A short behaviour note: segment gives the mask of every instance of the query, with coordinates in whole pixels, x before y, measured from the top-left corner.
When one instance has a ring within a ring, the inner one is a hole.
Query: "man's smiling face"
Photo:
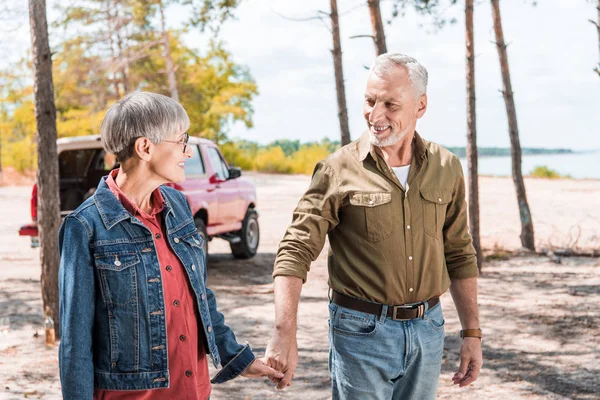
[[[381,147],[391,146],[397,143],[405,137],[413,133],[416,126],[416,121],[425,113],[427,102],[426,95],[415,96],[406,68],[399,66],[380,76],[372,72],[369,76],[366,87],[363,114],[368,125],[371,144]]]

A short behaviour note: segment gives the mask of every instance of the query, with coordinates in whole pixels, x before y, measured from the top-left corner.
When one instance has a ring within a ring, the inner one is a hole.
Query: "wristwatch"
[[[464,329],[460,331],[460,337],[464,339],[466,337],[475,337],[481,339],[482,339],[482,330],[478,328],[476,329]]]

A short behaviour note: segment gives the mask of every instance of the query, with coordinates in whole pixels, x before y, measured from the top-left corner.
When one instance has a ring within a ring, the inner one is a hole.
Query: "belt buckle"
[[[414,318],[423,318],[424,314],[425,308],[423,303],[419,303],[418,305],[414,306],[406,306],[402,305],[398,306],[393,306],[393,314],[392,318],[393,320],[402,321],[406,321],[411,319],[405,319],[399,318],[397,317],[397,313],[399,309],[417,309],[417,316]]]

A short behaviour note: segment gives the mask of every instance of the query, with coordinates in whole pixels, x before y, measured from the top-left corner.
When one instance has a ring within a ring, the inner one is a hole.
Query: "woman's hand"
[[[263,360],[257,358],[253,362],[241,375],[247,378],[252,378],[267,377],[272,380],[275,379],[280,379],[284,377],[283,373],[272,368],[266,365]]]

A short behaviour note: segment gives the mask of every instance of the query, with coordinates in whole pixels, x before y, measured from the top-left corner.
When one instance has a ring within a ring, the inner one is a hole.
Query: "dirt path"
[[[600,260],[581,258],[563,259],[561,264],[555,264],[544,257],[524,256],[487,263],[480,284],[481,320],[485,335],[483,344],[485,365],[480,379],[473,387],[462,389],[451,387],[451,377],[457,368],[460,341],[456,333],[460,328],[451,298],[447,293],[442,299],[446,320],[445,352],[438,399],[592,399],[600,397]],[[56,351],[44,349],[42,338],[33,336],[42,323],[39,287],[39,252],[29,248],[27,239],[15,236],[19,225],[28,221],[29,187],[0,187],[0,194],[0,249],[0,316],[10,316],[12,326],[8,334],[0,334],[0,399],[44,398],[49,399],[60,398]],[[308,182],[307,176],[283,177],[258,174],[249,176],[258,185],[261,232],[260,254],[250,261],[233,261],[226,243],[216,240],[210,243],[209,284],[216,293],[219,305],[241,342],[247,340],[260,356],[264,351],[273,322],[271,270],[278,242],[291,218],[291,212]],[[327,271],[324,251],[312,268],[302,294],[298,333],[300,360],[293,385],[284,392],[273,390],[271,382],[242,379],[214,387],[212,399],[330,399],[327,365]],[[569,240],[569,228],[579,226],[582,232],[579,243],[597,243],[600,239],[600,216],[594,212],[600,193],[600,181],[526,181],[539,244]],[[483,245],[489,248],[496,244],[509,248],[518,248],[518,219],[511,180],[499,178],[484,178],[481,182]]]

